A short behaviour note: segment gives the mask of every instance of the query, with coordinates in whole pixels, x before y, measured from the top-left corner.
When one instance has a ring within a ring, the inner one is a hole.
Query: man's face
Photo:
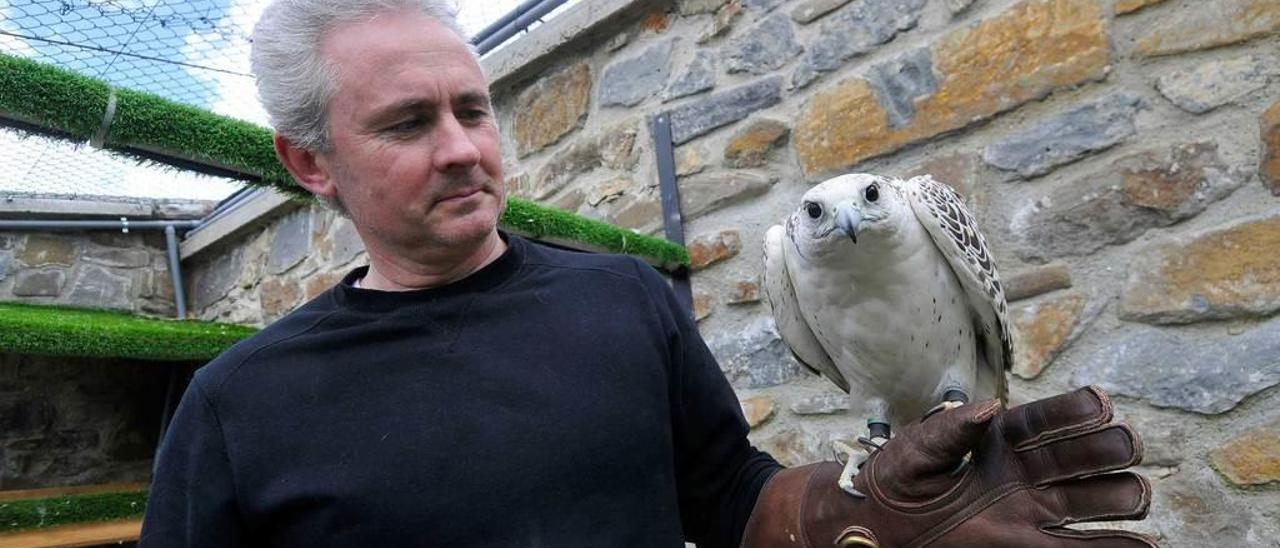
[[[403,254],[428,246],[470,246],[492,234],[505,203],[499,135],[482,70],[460,38],[434,19],[411,11],[383,14],[373,20],[341,26],[326,34],[321,45],[322,55],[336,67],[337,90],[328,107],[331,149],[318,155],[317,161],[329,174],[339,197],[372,252]]]

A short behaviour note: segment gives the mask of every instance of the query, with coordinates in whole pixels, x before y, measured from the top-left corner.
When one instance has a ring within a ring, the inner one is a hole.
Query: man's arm
[[[637,267],[653,298],[657,312],[667,331],[671,367],[669,385],[680,513],[686,539],[703,547],[736,548],[759,493],[765,483],[781,466],[769,455],[751,446],[747,438],[748,427],[735,394],[700,335],[695,324],[681,308],[666,281],[651,268],[637,261]]]
[[[197,374],[188,387],[170,424],[157,456],[139,546],[143,548],[156,547],[238,546],[244,544],[244,533],[236,501],[229,460],[221,427]]]

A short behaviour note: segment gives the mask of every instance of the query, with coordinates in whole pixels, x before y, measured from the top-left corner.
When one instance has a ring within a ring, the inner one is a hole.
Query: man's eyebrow
[[[480,91],[467,91],[459,94],[455,100],[455,103],[463,105],[473,105],[490,106],[490,98],[487,92]]]

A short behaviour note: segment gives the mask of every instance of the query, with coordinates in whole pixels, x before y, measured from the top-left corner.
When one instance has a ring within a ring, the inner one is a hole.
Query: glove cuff
[[[864,519],[865,503],[840,490],[835,481],[843,467],[837,462],[821,462],[778,471],[763,487],[744,531],[742,548],[769,548],[782,546],[804,548],[856,547],[865,548],[877,548],[881,546]]]

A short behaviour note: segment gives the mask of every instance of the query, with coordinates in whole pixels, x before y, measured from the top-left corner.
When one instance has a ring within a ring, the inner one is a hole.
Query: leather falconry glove
[[[1099,388],[1089,387],[1001,412],[1000,402],[990,401],[940,412],[905,428],[868,458],[855,480],[855,487],[867,496],[859,500],[836,486],[841,464],[826,462],[778,471],[764,487],[744,533],[744,548],[807,547],[1015,547],[1144,548],[1156,545],[1140,534],[1116,530],[1074,530],[1064,526],[1072,523],[1145,518],[1151,499],[1151,487],[1143,477],[1131,472],[1114,472],[1139,463],[1144,449],[1137,435],[1125,424],[1112,424],[1112,404]],[[972,461],[957,473],[957,464],[972,451]]]

